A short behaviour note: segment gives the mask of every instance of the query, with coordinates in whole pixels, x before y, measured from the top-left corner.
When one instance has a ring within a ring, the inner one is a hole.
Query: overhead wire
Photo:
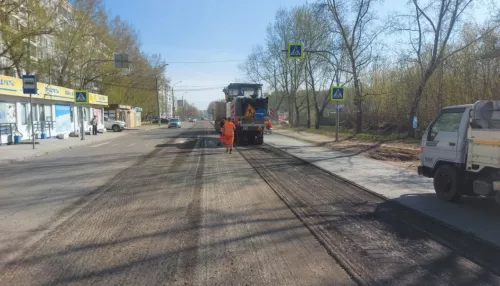
[[[178,62],[172,61],[167,61],[168,64],[197,64],[214,63],[221,63],[238,62],[243,62],[246,60],[223,60],[219,61],[176,61]]]

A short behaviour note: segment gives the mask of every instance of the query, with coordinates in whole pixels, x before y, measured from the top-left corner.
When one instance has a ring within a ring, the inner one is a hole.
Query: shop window
[[[28,111],[27,104],[25,103],[21,103],[20,113],[21,119],[21,125],[27,125],[28,119]]]
[[[46,105],[42,104],[40,106],[39,119],[37,120],[41,121],[45,121],[45,106]]]
[[[44,120],[47,121],[52,121],[53,116],[52,115],[52,106],[50,105],[45,105],[44,108]]]
[[[32,104],[32,111],[31,109],[32,113],[31,113],[32,115],[35,122],[38,117],[38,104]]]

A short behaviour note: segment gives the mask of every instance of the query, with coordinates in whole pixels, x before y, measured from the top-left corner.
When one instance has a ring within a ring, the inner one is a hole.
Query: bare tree
[[[355,94],[354,103],[357,107],[356,124],[356,132],[358,133],[362,131],[363,112],[362,105],[363,98],[361,90],[360,75],[367,66],[372,61],[372,46],[374,42],[383,29],[376,26],[376,19],[373,12],[375,0],[357,0],[353,1],[343,0],[325,0],[323,5],[330,13],[332,21],[333,32],[339,35],[343,42],[343,47],[346,51],[350,64],[350,69],[353,77]]]
[[[460,45],[454,47],[449,43],[452,41],[455,30],[466,10],[470,7],[473,0],[452,0],[428,1],[424,4],[420,1],[416,0],[412,0],[414,13],[412,16],[413,21],[410,23],[410,27],[406,29],[410,34],[410,43],[416,57],[415,61],[418,67],[419,73],[419,82],[412,99],[408,115],[408,136],[413,137],[413,119],[417,112],[424,90],[432,75],[444,61],[461,51],[466,49],[486,35],[497,29],[499,25],[498,23],[488,28],[481,34],[469,41]]]

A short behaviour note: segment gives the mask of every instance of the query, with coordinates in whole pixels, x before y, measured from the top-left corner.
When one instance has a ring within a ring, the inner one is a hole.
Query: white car
[[[180,119],[176,118],[171,118],[169,119],[168,128],[181,128],[181,123]]]
[[[126,124],[124,121],[109,119],[108,117],[104,117],[104,125],[105,129],[110,129],[114,131],[115,132],[119,132],[126,128]]]

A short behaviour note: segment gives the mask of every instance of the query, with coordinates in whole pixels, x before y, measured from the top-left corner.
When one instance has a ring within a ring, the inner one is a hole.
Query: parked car
[[[165,118],[161,118],[161,123],[165,123],[165,124],[169,123],[169,119]],[[158,122],[158,118],[156,118],[152,120],[152,122],[153,124],[157,124]]]
[[[110,130],[110,129],[114,131],[115,132],[119,132],[126,128],[126,123],[123,121],[111,119],[105,116],[104,119],[104,125],[105,129]]]
[[[180,119],[176,118],[171,118],[168,124],[168,128],[181,128],[181,123]]]

